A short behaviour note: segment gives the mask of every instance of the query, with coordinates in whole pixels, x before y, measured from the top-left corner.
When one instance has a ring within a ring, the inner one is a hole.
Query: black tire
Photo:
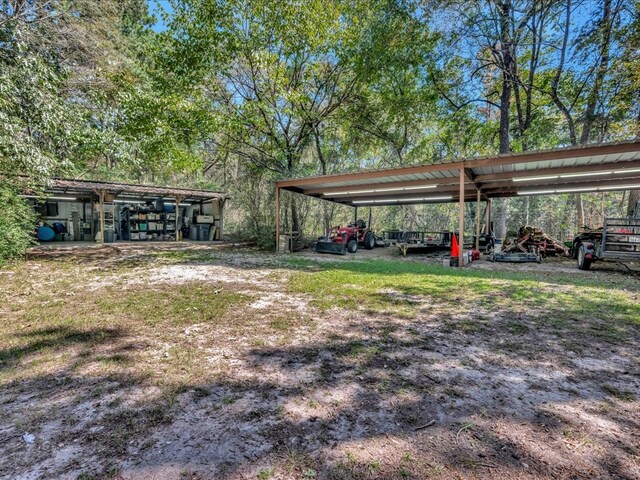
[[[585,254],[586,254],[584,245],[581,244],[578,251],[577,258],[577,264],[579,269],[582,270],[589,270],[591,266],[593,260],[585,258]]]
[[[347,251],[350,253],[356,253],[356,252],[358,248],[358,244],[356,240],[353,239],[349,241],[347,245]]]
[[[581,245],[581,243],[579,242],[574,242],[573,246],[571,250],[571,254],[574,259],[577,259],[578,257],[578,251]]]
[[[364,241],[364,245],[365,249],[370,250],[375,248],[376,246],[376,240],[375,236],[372,232],[368,232],[365,234]]]

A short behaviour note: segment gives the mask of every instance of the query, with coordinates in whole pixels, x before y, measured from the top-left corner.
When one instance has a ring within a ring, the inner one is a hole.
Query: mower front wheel
[[[374,249],[376,245],[376,241],[375,236],[372,232],[368,232],[365,234],[364,241],[364,245],[365,249],[369,250]]]
[[[357,249],[358,249],[358,245],[357,241],[352,239],[352,240],[349,241],[347,245],[347,251],[350,253],[356,253]]]

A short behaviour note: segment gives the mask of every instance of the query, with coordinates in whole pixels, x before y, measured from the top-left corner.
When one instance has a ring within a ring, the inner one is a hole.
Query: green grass
[[[392,262],[384,260],[371,260],[367,262],[341,262],[317,264],[317,269],[296,272],[290,279],[289,289],[293,292],[311,295],[314,306],[325,312],[334,307],[362,312],[375,316],[391,315],[402,318],[414,318],[424,312],[438,312],[449,314],[471,313],[475,318],[449,322],[447,327],[473,333],[482,328],[480,307],[488,311],[488,318],[526,316],[539,324],[562,329],[578,330],[586,328],[591,335],[610,341],[625,340],[629,328],[640,326],[640,304],[632,294],[639,287],[623,278],[618,285],[602,285],[601,280],[577,278],[567,274],[546,275],[542,274],[480,271],[467,269],[459,270],[410,262]],[[515,335],[526,333],[530,327],[512,319],[505,322],[505,330]]]

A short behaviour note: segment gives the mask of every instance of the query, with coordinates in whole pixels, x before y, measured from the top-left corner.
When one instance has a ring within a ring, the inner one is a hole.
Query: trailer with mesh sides
[[[575,244],[578,269],[589,270],[594,261],[640,262],[640,218],[633,218],[607,218],[601,231],[589,238],[581,238],[579,244]]]

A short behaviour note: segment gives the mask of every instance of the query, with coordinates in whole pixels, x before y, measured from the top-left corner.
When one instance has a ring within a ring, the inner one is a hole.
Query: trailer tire
[[[370,250],[374,249],[376,246],[376,240],[375,236],[372,232],[368,232],[365,234],[364,241],[364,245],[365,249]]]
[[[356,240],[353,239],[349,241],[347,245],[347,251],[350,253],[356,253],[358,248],[358,244]]]
[[[578,251],[577,258],[577,264],[579,269],[582,270],[589,270],[591,266],[592,260],[590,259],[585,258],[585,249],[584,245],[581,244]]]

